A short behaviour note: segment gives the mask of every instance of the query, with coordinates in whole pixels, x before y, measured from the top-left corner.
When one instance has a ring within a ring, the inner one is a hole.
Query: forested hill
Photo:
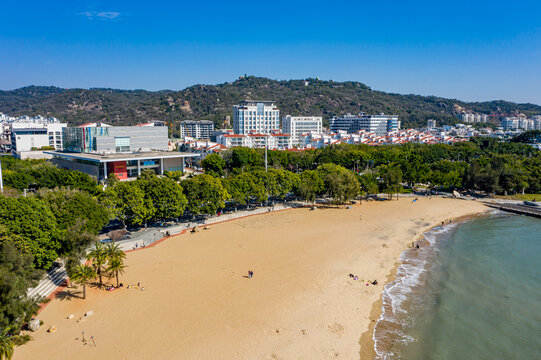
[[[312,79],[280,81],[249,76],[240,78],[234,82],[215,85],[195,85],[180,91],[165,90],[154,92],[142,90],[90,89],[63,89],[55,87],[43,87],[31,86],[9,91],[0,91],[0,111],[12,116],[25,115],[36,115],[53,116],[74,125],[101,120],[113,124],[134,124],[157,120],[212,119],[219,127],[227,115],[232,116],[232,106],[245,99],[260,100],[272,100],[276,102],[282,114],[323,116],[325,124],[331,116],[344,114],[364,112],[370,114],[399,114],[403,127],[424,126],[429,118],[437,119],[439,124],[458,122],[457,115],[464,110],[486,113],[496,112],[510,114],[514,113],[541,114],[541,106],[530,104],[519,104],[503,101],[468,103],[456,100],[427,96],[393,94],[373,90],[360,82],[337,82]]]

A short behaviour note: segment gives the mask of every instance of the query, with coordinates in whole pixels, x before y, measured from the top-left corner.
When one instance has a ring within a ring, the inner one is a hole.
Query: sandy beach
[[[364,202],[351,208],[297,209],[248,217],[210,226],[209,230],[172,237],[156,246],[127,254],[127,271],[120,279],[125,285],[141,283],[143,288],[124,288],[111,292],[88,287],[86,301],[78,297],[80,289],[69,288],[49,303],[38,316],[45,323],[33,336],[34,340],[16,349],[14,359],[357,359],[372,359],[374,354],[370,326],[378,319],[382,286],[392,275],[402,251],[424,231],[446,220],[487,211],[485,206],[474,201],[422,198],[417,202],[405,198],[398,201]],[[90,309],[94,314],[81,322],[75,321]],[[53,324],[58,330],[53,334],[45,332]],[[248,270],[255,271],[252,280],[246,277]],[[376,279],[379,285],[366,285],[367,281]],[[350,272],[358,276],[357,281],[349,277]],[[86,343],[81,338],[84,330]]]

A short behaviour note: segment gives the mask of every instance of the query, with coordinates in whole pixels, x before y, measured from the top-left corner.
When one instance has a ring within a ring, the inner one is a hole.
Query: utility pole
[[[267,156],[268,140],[268,134],[265,138],[265,171],[267,172],[268,167]]]

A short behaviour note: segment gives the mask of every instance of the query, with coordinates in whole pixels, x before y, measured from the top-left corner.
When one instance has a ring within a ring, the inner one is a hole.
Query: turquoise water
[[[384,292],[384,312],[375,332],[376,348],[380,358],[412,360],[446,359],[541,359],[541,220],[529,217],[494,214],[474,219],[461,224],[437,229],[425,235],[426,240],[419,251],[409,250],[403,254],[404,265],[393,283],[386,285]]]

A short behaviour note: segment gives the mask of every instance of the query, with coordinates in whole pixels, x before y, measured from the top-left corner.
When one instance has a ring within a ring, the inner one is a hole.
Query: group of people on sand
[[[140,282],[138,282],[137,285],[135,285],[131,284],[127,286],[128,289],[135,288],[139,289],[139,287],[141,291],[144,291],[144,287],[142,287]]]
[[[119,288],[123,287],[123,283],[120,283],[118,287],[114,286],[107,286],[106,289],[108,291],[113,291]]]
[[[252,278],[254,273],[252,270],[249,270],[248,273],[248,278]]]
[[[378,284],[377,280],[372,280],[374,281],[367,280],[366,286],[372,285],[376,285]],[[353,280],[358,280],[358,276],[355,275],[350,273],[349,276],[349,277],[355,279]],[[365,280],[360,280],[363,281]]]

